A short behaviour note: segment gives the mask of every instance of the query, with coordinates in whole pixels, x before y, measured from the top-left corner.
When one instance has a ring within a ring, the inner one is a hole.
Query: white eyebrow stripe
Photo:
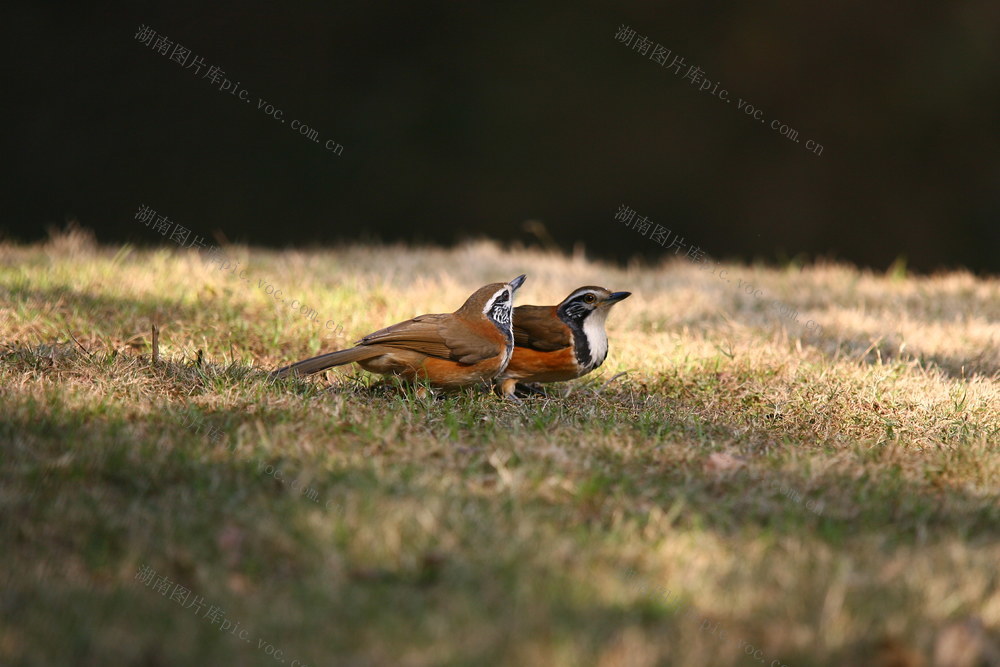
[[[568,297],[567,301],[570,301],[587,294],[596,294],[595,290],[589,289],[583,289],[575,292]]]
[[[497,291],[487,302],[482,311],[484,315],[489,313],[496,301],[501,295],[507,291],[506,286]]]

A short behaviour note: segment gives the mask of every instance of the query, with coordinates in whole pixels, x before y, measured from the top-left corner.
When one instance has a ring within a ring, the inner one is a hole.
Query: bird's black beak
[[[526,274],[522,274],[514,279],[508,283],[514,293],[522,284],[523,284],[526,278]]]
[[[609,295],[605,300],[605,304],[610,305],[616,303],[625,299],[632,295],[631,293],[622,291],[623,292],[615,292]]]

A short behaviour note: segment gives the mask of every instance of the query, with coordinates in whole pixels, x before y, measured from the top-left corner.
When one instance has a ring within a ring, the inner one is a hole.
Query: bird
[[[425,381],[435,388],[454,389],[491,380],[506,367],[511,358],[513,349],[512,312],[514,295],[527,276],[521,275],[506,283],[492,283],[479,288],[454,313],[422,315],[366,335],[353,347],[300,361],[274,371],[271,376],[283,377],[293,374],[308,375],[333,367],[354,362],[372,373],[399,377],[406,381]]]
[[[515,345],[511,361],[497,377],[502,395],[512,397],[518,382],[556,382],[579,378],[599,367],[607,357],[608,345],[605,322],[612,306],[630,296],[631,292],[612,292],[602,287],[584,286],[575,290],[556,306],[521,305],[514,309],[513,330]]]

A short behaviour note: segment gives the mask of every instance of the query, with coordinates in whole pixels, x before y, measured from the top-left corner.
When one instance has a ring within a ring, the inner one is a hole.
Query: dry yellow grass
[[[783,270],[726,264],[709,270],[682,260],[628,268],[481,241],[453,249],[353,246],[329,250],[278,252],[228,247],[233,273],[185,251],[96,247],[78,233],[37,246],[0,245],[0,509],[0,541],[4,555],[0,660],[3,664],[318,664],[715,665],[1000,664],[1000,281],[957,272],[928,277],[884,276],[836,264]],[[609,318],[610,355],[600,373],[516,405],[476,391],[436,398],[376,385],[364,374],[330,372],[329,387],[293,380],[270,384],[259,371],[335,347],[416,313],[452,311],[476,286],[528,273],[519,302],[554,303],[583,283],[634,292]],[[249,631],[249,642],[134,579],[143,564],[189,588]],[[160,363],[149,361],[149,330],[160,326]],[[974,646],[977,662],[961,663],[958,646]],[[259,284],[283,292],[278,301]]]

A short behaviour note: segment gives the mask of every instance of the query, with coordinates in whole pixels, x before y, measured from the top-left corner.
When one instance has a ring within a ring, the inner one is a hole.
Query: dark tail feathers
[[[321,355],[300,361],[272,372],[272,377],[284,377],[291,374],[308,375],[333,367],[367,359],[382,354],[382,350],[374,349],[364,346],[358,346],[351,348]]]

